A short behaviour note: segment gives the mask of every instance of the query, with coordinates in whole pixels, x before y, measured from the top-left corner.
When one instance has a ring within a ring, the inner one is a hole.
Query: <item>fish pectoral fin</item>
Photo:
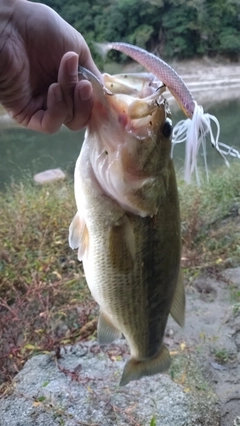
[[[108,344],[112,343],[115,339],[121,338],[122,334],[111,322],[109,318],[102,312],[101,312],[99,316],[97,331],[98,340],[100,345],[104,344]]]
[[[182,271],[180,270],[179,274],[176,288],[173,299],[172,305],[170,311],[170,313],[173,318],[179,325],[179,326],[183,327],[185,322],[185,291],[183,277]]]
[[[85,222],[83,218],[80,218],[79,213],[77,212],[72,221],[69,228],[69,244],[72,249],[74,249],[78,248],[78,259],[81,261],[88,247],[89,237],[87,227]]]
[[[135,237],[132,225],[128,217],[124,216],[121,224],[112,226],[109,232],[109,249],[113,267],[120,272],[127,272],[131,271],[134,267],[135,258],[136,254],[136,250]]]
[[[171,358],[168,350],[166,346],[162,345],[160,352],[155,356],[151,358],[143,360],[130,359],[126,364],[124,369],[120,383],[120,386],[124,386],[133,380],[138,380],[145,376],[149,376],[166,371],[169,367],[171,363]]]

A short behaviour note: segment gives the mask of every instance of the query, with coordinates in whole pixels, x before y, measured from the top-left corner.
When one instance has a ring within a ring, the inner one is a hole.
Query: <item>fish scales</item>
[[[179,257],[180,247],[180,232],[177,220],[171,221],[173,237],[170,244],[166,241],[167,235],[163,235],[163,224],[166,220],[160,208],[155,218],[142,218],[129,214],[127,215],[133,227],[136,238],[136,246],[141,248],[137,251],[134,268],[126,274],[118,271],[118,269],[123,270],[128,268],[124,260],[129,256],[128,249],[121,252],[122,257],[117,259],[117,271],[111,266],[115,263],[110,251],[106,249],[109,245],[107,232],[104,239],[102,232],[95,230],[92,242],[94,253],[89,252],[89,257],[96,260],[84,268],[88,276],[88,268],[95,271],[91,280],[100,284],[90,290],[103,311],[108,314],[116,328],[121,330],[127,340],[137,341],[138,345],[132,353],[135,357],[146,358],[155,354],[159,347],[162,340],[177,278],[178,270],[175,265],[176,261]],[[170,199],[168,215],[175,215],[178,208]],[[159,286],[163,281],[165,280],[166,286]],[[91,232],[91,225],[89,224],[89,232]],[[169,246],[166,253],[166,244]],[[165,249],[163,253],[162,249],[163,245]],[[164,319],[161,318],[164,311]],[[144,317],[141,312],[145,312]]]
[[[125,100],[106,93],[99,82],[96,89],[98,97],[75,171],[75,193],[78,211],[70,227],[70,246],[79,249],[79,257],[83,262],[86,279],[92,295],[101,308],[98,326],[98,337],[101,344],[110,343],[123,334],[129,344],[131,356],[125,367],[120,384],[124,385],[132,380],[166,370],[170,363],[169,353],[163,341],[167,321],[170,311],[178,324],[183,325],[185,297],[180,275],[181,235],[178,196],[174,167],[170,157],[171,147],[171,125],[169,108],[161,93],[154,88],[150,97],[143,98],[139,91],[130,90],[132,99]],[[138,99],[141,105],[136,105],[133,121],[130,116]],[[108,134],[113,136],[107,144]],[[146,105],[146,112],[142,105],[143,101]],[[144,74],[144,85],[146,82],[146,74]],[[97,83],[91,80],[94,87]],[[121,119],[124,110],[124,120]]]

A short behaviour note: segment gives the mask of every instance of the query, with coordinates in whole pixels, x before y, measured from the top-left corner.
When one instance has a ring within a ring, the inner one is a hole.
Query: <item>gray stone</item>
[[[59,425],[72,426],[82,425],[89,426],[150,426],[152,419],[152,424],[162,426],[220,426],[219,412],[215,397],[211,390],[200,375],[199,370],[195,364],[188,356],[176,358],[170,371],[173,376],[175,370],[182,377],[187,374],[187,382],[180,384],[176,383],[166,374],[158,375],[133,382],[124,387],[118,387],[125,360],[118,356],[113,357],[112,353],[123,353],[125,348],[121,340],[118,345],[111,345],[103,350],[95,343],[74,346],[62,349],[58,360],[54,359],[54,355],[39,355],[32,358],[26,363],[22,371],[16,376],[11,390],[5,399],[0,400],[0,426],[55,426]]]
[[[240,267],[236,267],[238,268],[230,268],[226,270],[222,273],[225,278],[230,280],[232,283],[240,288]]]
[[[41,172],[34,175],[34,179],[35,183],[39,184],[43,184],[50,183],[54,181],[65,179],[66,177],[65,173],[60,169],[58,168],[54,169],[51,169]]]

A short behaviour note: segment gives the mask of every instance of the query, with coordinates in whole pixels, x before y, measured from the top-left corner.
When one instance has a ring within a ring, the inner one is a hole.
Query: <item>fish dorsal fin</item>
[[[174,320],[182,327],[184,326],[185,318],[185,293],[183,277],[182,271],[180,270],[176,287],[170,312]]]
[[[109,234],[109,249],[112,262],[114,268],[121,272],[128,272],[134,268],[136,253],[136,248],[135,237],[133,227],[128,217],[125,215],[120,225],[115,225],[111,227]]]
[[[115,328],[108,317],[102,311],[99,316],[97,331],[97,333],[99,344],[108,344],[119,338],[121,338],[122,334],[119,330]]]
[[[86,225],[86,224],[83,218],[80,218],[79,213],[77,212],[72,221],[69,228],[69,244],[72,249],[77,249],[78,247],[78,259],[81,261],[88,248],[89,238],[88,231]]]
[[[171,363],[171,358],[168,350],[166,346],[162,345],[159,353],[154,357],[142,360],[130,359],[126,364],[122,376],[120,383],[120,386],[124,386],[133,380],[137,380],[145,376],[149,376],[166,371],[169,367]]]

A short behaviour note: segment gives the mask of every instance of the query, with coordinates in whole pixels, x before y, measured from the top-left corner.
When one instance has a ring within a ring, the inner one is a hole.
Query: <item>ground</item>
[[[198,277],[191,286],[188,285],[186,290],[187,296],[186,323],[185,328],[181,331],[171,320],[167,333],[167,341],[173,351],[181,346],[186,353],[195,354],[201,369],[206,379],[216,393],[219,399],[221,412],[221,426],[234,426],[234,421],[238,416],[240,420],[240,305],[239,301],[240,289],[240,268],[226,270],[217,276],[207,276],[206,274]]]

